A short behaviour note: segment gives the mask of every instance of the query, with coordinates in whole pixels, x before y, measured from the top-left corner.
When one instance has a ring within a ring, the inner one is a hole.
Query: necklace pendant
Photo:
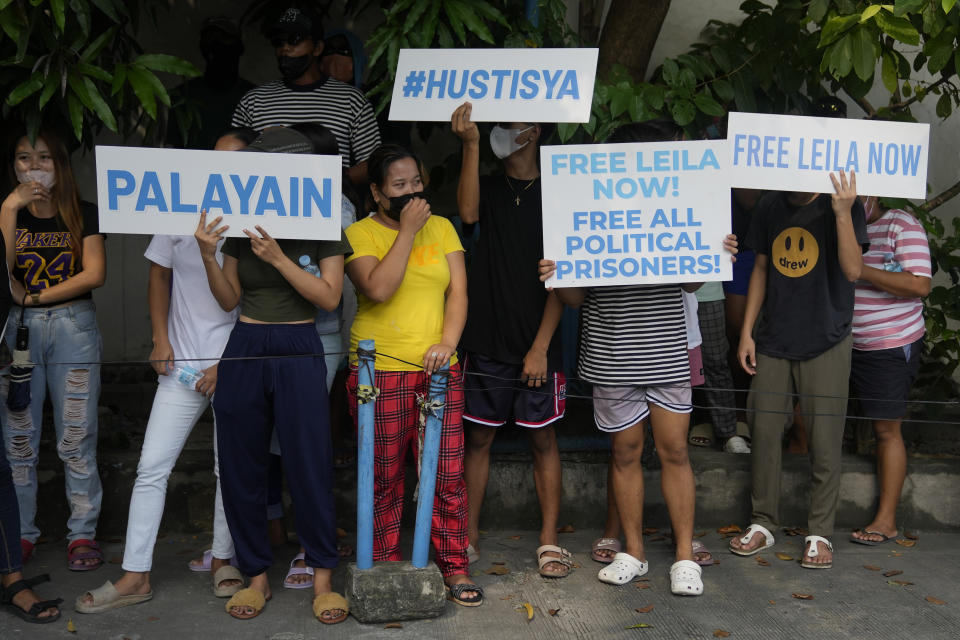
[[[518,208],[520,204],[520,200],[519,196],[516,196],[515,199],[515,206],[518,206]]]

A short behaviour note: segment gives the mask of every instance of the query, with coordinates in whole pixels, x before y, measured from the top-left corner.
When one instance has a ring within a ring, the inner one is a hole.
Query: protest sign
[[[389,118],[393,120],[422,121],[448,121],[456,107],[469,100],[473,106],[471,120],[478,122],[588,122],[590,115],[598,53],[597,49],[532,49],[401,49],[399,56]]]
[[[925,198],[929,148],[929,124],[744,113],[729,113],[728,138],[732,187],[776,190],[828,193],[835,192],[828,174],[855,171],[858,194],[865,195]]]
[[[223,215],[223,223],[230,226],[225,236],[245,237],[243,230],[259,225],[275,238],[331,240],[340,238],[341,180],[341,156],[96,146],[96,165],[100,231],[108,233],[192,235],[198,226],[200,210],[207,210],[208,220]]]
[[[541,147],[541,164],[543,203],[544,257],[557,263],[556,275],[544,284],[555,287],[694,282],[732,279],[732,265],[729,254],[724,251],[721,243],[731,229],[729,180],[726,170],[726,140],[619,144],[552,146]]]

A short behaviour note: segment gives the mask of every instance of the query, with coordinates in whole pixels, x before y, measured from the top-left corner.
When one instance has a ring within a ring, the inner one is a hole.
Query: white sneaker
[[[724,445],[724,451],[729,453],[742,454],[747,454],[751,453],[751,448],[741,436],[736,435],[729,438]]]

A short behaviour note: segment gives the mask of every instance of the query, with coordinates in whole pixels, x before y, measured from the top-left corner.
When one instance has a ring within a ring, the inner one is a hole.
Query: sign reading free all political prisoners
[[[598,53],[598,49],[404,49],[400,50],[389,116],[390,120],[423,121],[449,121],[454,110],[467,100],[473,104],[471,119],[476,122],[588,122],[590,115]]]
[[[327,240],[340,239],[341,179],[341,156],[96,146],[96,164],[100,231],[108,233],[192,235],[198,226],[200,210],[206,210],[208,222],[220,215],[230,228],[225,235],[244,237],[243,229],[254,231],[257,224],[273,237]]]
[[[556,261],[556,275],[545,283],[547,287],[591,286],[729,280],[732,276],[732,263],[721,242],[731,229],[729,176],[725,173],[726,140],[592,145],[544,146],[541,151],[544,257]]]
[[[929,148],[929,124],[797,116],[737,113],[729,113],[728,135],[732,187],[828,193],[835,192],[828,173],[855,172],[858,195],[925,198]]]

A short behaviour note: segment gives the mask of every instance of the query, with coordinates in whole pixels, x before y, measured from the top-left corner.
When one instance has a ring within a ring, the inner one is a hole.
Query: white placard
[[[456,107],[469,100],[473,106],[471,120],[478,122],[589,122],[593,94],[598,52],[597,48],[538,49],[400,49],[389,119],[406,121],[448,121]]]
[[[739,113],[729,113],[728,134],[732,187],[774,190],[833,193],[834,189],[829,178],[829,172],[856,171],[857,193],[865,195],[917,198],[925,198],[929,150],[929,124],[798,116]]]
[[[731,228],[729,177],[726,170],[727,144],[726,140],[619,144],[550,146],[541,147],[541,164],[543,203],[544,257],[557,263],[556,275],[545,283],[548,287],[591,286],[695,282],[732,279],[732,264],[729,256],[721,245]]]
[[[225,235],[244,237],[243,230],[259,225],[273,237],[324,240],[339,240],[342,178],[341,156],[124,147],[96,146],[96,163],[100,231],[108,233],[192,235],[197,228],[200,210],[207,210],[209,220],[222,215],[229,228]]]

